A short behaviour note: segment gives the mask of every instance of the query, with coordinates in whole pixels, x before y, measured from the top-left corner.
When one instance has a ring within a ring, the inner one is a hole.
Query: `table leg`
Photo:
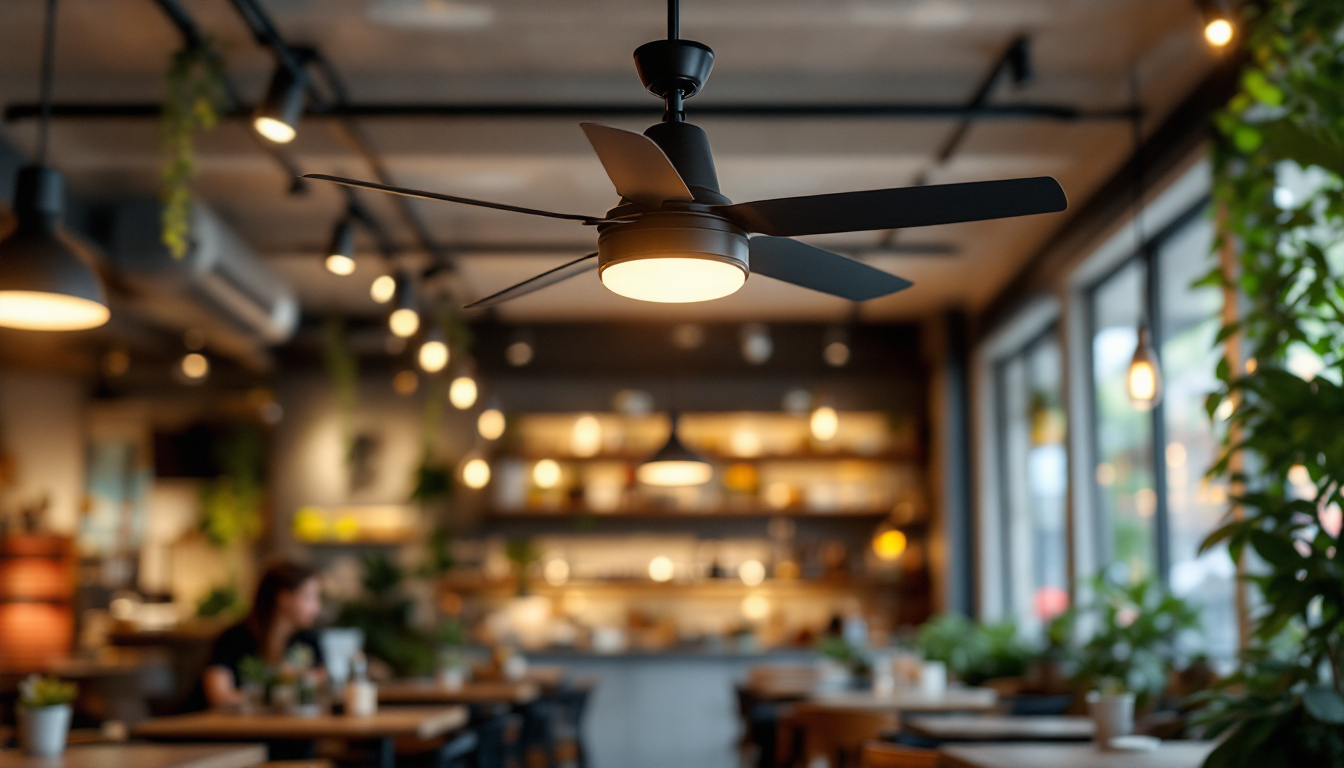
[[[396,759],[395,750],[395,739],[386,737],[378,740],[377,746],[378,756],[378,768],[395,768]]]

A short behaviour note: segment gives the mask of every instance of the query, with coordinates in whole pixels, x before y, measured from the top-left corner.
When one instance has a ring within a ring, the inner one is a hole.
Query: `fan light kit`
[[[602,216],[561,213],[320,174],[305,176],[357,188],[581,223],[596,228],[598,250],[467,305],[471,308],[490,307],[597,269],[603,286],[620,295],[649,302],[678,303],[707,301],[736,293],[754,273],[853,301],[873,299],[908,288],[912,283],[844,256],[790,239],[795,236],[908,228],[1064,211],[1068,204],[1059,183],[1048,177],[889,189],[766,200],[735,204],[721,193],[708,139],[703,130],[687,121],[683,103],[702,89],[714,64],[714,51],[700,43],[679,38],[679,2],[668,0],[668,39],[643,44],[634,53],[636,68],[646,89],[666,103],[663,120],[642,134],[593,123],[580,124],[622,201]]]

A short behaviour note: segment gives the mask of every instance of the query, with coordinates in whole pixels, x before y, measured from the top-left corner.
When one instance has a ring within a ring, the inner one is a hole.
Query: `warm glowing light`
[[[709,481],[714,469],[707,463],[699,461],[654,461],[642,464],[637,471],[638,480],[644,484],[658,486],[685,486],[700,485]]]
[[[68,331],[89,329],[103,325],[110,319],[110,311],[106,306],[95,301],[68,295],[33,291],[0,291],[0,327],[40,331]]]
[[[738,566],[738,575],[743,584],[750,587],[758,586],[765,580],[766,570],[763,564],[759,561],[754,559],[745,561]]]
[[[743,599],[740,608],[743,617],[750,621],[761,621],[765,619],[769,616],[771,609],[770,601],[762,595],[756,594],[752,594]]]
[[[576,456],[583,457],[591,457],[599,453],[602,445],[602,430],[601,425],[597,418],[590,414],[583,414],[575,423],[572,430],[570,443],[571,449]]]
[[[768,506],[774,509],[783,509],[788,507],[792,503],[793,497],[793,490],[787,483],[780,481],[776,481],[769,484],[765,489],[765,500]]]
[[[1067,591],[1057,586],[1043,586],[1036,593],[1033,600],[1035,615],[1043,621],[1049,621],[1065,611],[1069,605],[1069,596]]]
[[[333,274],[340,276],[349,276],[355,272],[356,266],[354,259],[344,254],[332,254],[326,257],[325,264],[327,270]]]
[[[511,366],[518,367],[526,366],[532,361],[534,354],[533,347],[527,342],[522,340],[513,342],[506,348],[505,355],[508,362]]]
[[[275,118],[263,116],[254,118],[253,126],[256,131],[265,138],[275,143],[284,144],[291,142],[296,136],[295,128]]]
[[[389,328],[393,334],[401,338],[407,338],[413,335],[419,330],[420,320],[418,313],[413,309],[403,307],[393,311],[389,317]]]
[[[834,439],[838,433],[839,423],[838,414],[834,408],[824,405],[814,409],[811,415],[809,425],[812,436],[816,439],[824,442]]]
[[[195,351],[184,356],[180,363],[180,369],[183,375],[187,378],[194,381],[202,380],[208,376],[210,369],[210,364],[208,359],[203,355]]]
[[[1184,445],[1178,442],[1173,442],[1168,444],[1165,450],[1165,459],[1168,466],[1174,468],[1182,467],[1186,464],[1187,458],[1187,451]]]
[[[1157,505],[1157,499],[1155,491],[1150,488],[1141,488],[1134,492],[1135,511],[1141,518],[1150,518],[1155,514]]]
[[[543,566],[543,576],[547,583],[553,586],[561,586],[568,582],[570,575],[570,567],[566,561],[562,559],[557,558],[549,561]]]
[[[631,260],[608,265],[601,271],[601,280],[608,289],[619,295],[638,300],[662,303],[686,303],[713,300],[733,294],[742,287],[746,279],[746,272],[736,265],[712,259],[681,257],[659,257]]]
[[[459,376],[451,382],[448,395],[449,400],[454,407],[460,410],[470,409],[475,403],[478,395],[478,388],[474,379],[469,376]]]
[[[391,301],[396,292],[396,281],[391,275],[381,275],[372,282],[370,289],[370,296],[376,302],[381,304]]]
[[[729,444],[730,449],[735,456],[746,458],[752,458],[760,455],[762,448],[760,436],[753,429],[746,427],[739,427],[731,434]]]
[[[823,357],[826,363],[832,367],[844,367],[849,361],[851,354],[850,346],[842,341],[832,341],[826,345],[823,351]]]
[[[444,369],[448,363],[450,358],[449,347],[443,341],[436,339],[430,339],[423,343],[418,352],[418,361],[421,368],[428,373],[436,373]]]
[[[1310,473],[1306,466],[1301,464],[1291,466],[1287,474],[1287,479],[1291,484],[1299,486],[1307,486],[1312,484]]]
[[[503,435],[506,427],[506,418],[500,409],[490,408],[480,414],[477,421],[478,434],[483,438],[490,441],[497,440]]]
[[[671,581],[675,572],[675,567],[672,561],[668,557],[659,555],[651,560],[648,567],[649,578],[656,582],[663,583]]]
[[[534,465],[532,473],[532,480],[539,487],[543,489],[553,489],[559,484],[561,477],[561,469],[558,463],[551,459],[542,459]]]
[[[418,376],[412,371],[408,370],[404,370],[397,373],[393,379],[393,388],[396,393],[403,396],[408,396],[414,393],[418,387]]]
[[[1204,33],[1206,40],[1215,47],[1222,47],[1230,43],[1235,34],[1235,28],[1229,19],[1219,17],[1211,20],[1205,26]]]
[[[890,562],[898,559],[905,552],[907,545],[907,537],[901,530],[889,529],[876,536],[872,542],[872,547],[875,554],[881,560]]]
[[[462,472],[463,481],[470,489],[480,489],[488,485],[491,477],[491,470],[488,462],[480,458],[473,458],[464,465]]]
[[[1132,363],[1129,369],[1127,380],[1130,397],[1136,408],[1146,409],[1154,406],[1157,392],[1157,375],[1155,367],[1149,361],[1139,360]]]

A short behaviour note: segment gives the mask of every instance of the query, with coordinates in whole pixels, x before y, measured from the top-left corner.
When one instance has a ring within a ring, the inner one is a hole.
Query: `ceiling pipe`
[[[1085,110],[1066,105],[1030,102],[1026,103],[972,106],[951,104],[891,103],[753,104],[708,103],[697,106],[697,116],[711,118],[754,119],[833,119],[968,120],[1080,122],[1129,122],[1134,116],[1133,108]],[[643,104],[435,103],[358,103],[310,104],[304,118],[352,119],[357,118],[401,119],[446,118],[506,118],[510,119],[659,117],[662,108]],[[156,119],[162,110],[157,102],[57,103],[52,106],[52,117],[70,119]],[[4,112],[6,121],[30,120],[40,113],[39,104],[21,103],[8,106]],[[236,119],[251,117],[250,109],[230,110],[222,117]]]

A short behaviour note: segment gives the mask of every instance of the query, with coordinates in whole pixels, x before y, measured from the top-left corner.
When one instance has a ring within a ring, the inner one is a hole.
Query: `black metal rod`
[[[679,30],[680,26],[679,17],[679,0],[668,0],[668,5],[667,9],[668,17],[668,40],[678,40],[680,35]]]
[[[211,51],[211,56],[215,55],[194,20],[176,0],[155,0],[156,4],[182,37],[185,46]],[[302,174],[294,161],[274,144],[249,131],[254,141],[282,170],[289,182],[291,192],[302,192],[307,190],[307,183],[300,178]],[[250,114],[235,82],[224,73],[220,82],[230,109],[229,117],[242,117]],[[151,114],[142,115],[157,117],[160,110],[156,107]],[[218,69],[223,73],[224,69],[221,64]]]
[[[1019,37],[1013,41],[996,62],[979,86],[966,106],[968,111],[941,146],[937,155],[936,163],[940,165],[947,162],[959,148],[968,133],[974,119],[981,116],[981,112],[987,105],[988,100],[1002,74],[1009,66],[1010,59],[1019,46],[1024,45],[1023,38]]]
[[[969,106],[949,104],[893,103],[807,104],[710,104],[700,104],[696,115],[731,119],[914,119],[946,120],[972,118],[979,120],[1036,120],[1060,122],[1115,122],[1132,120],[1136,111],[1130,108],[1103,110],[1083,110],[1066,105],[1039,103]],[[310,107],[305,118],[368,118],[391,119],[436,118],[494,118],[527,119],[598,117],[658,117],[659,107],[645,104],[620,104],[394,103],[350,103]],[[156,102],[116,102],[100,103],[66,102],[52,105],[52,118],[75,119],[135,119],[158,118],[162,106]],[[5,108],[5,121],[19,121],[40,116],[40,104],[20,103]],[[250,110],[237,108],[222,117],[241,118],[250,116]]]
[[[51,115],[57,10],[57,0],[47,0],[41,65],[41,82],[40,86],[41,120],[37,147],[36,158],[38,165],[45,165],[47,157],[49,128]]]

